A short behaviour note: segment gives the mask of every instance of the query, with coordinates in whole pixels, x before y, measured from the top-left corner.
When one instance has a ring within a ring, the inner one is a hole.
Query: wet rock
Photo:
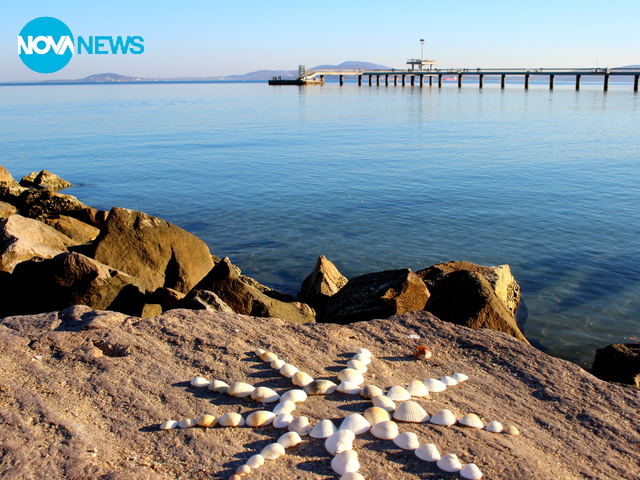
[[[62,214],[67,215],[72,211],[77,210],[81,210],[89,208],[73,196],[57,193],[52,188],[48,187],[43,190],[31,189],[20,196],[20,201],[24,204],[20,208],[20,212],[25,216],[37,219],[42,219],[50,217],[54,217]]]
[[[79,244],[87,243],[95,239],[101,231],[97,228],[72,217],[61,215],[57,218],[47,219],[43,222],[54,228],[75,241]]]
[[[17,212],[17,208],[15,206],[5,202],[0,201],[0,218],[3,219],[7,218]]]
[[[46,170],[42,170],[33,180],[33,184],[36,186],[40,186],[45,185],[50,186],[53,190],[58,190],[70,187],[73,185],[69,182],[50,172]]]
[[[308,304],[318,311],[323,310],[326,303],[327,299],[335,294],[343,287],[347,284],[348,280],[338,270],[332,262],[327,259],[323,254],[319,258],[313,271],[303,282],[301,289],[298,295],[299,300]]]
[[[194,310],[204,310],[212,312],[230,313],[234,313],[233,309],[226,304],[220,297],[211,291],[203,290],[194,290],[188,297],[176,304],[175,308],[184,308]]]
[[[596,350],[595,358],[592,368],[593,375],[607,381],[622,383],[640,387],[640,343],[632,343],[628,344],[613,344]]]

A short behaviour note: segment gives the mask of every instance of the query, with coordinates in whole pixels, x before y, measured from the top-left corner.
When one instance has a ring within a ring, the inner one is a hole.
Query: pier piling
[[[459,73],[458,76],[458,88],[462,88],[462,74]]]
[[[580,90],[580,85],[581,75],[576,75],[576,77],[575,90],[578,91]]]
[[[389,84],[389,76],[387,73],[385,76],[385,86],[388,86]]]
[[[340,86],[342,86],[344,82],[344,75],[340,75],[339,78]]]
[[[506,76],[507,75],[503,74],[501,76],[501,89],[503,89],[505,88],[506,80]]]
[[[358,75],[358,86],[361,86],[362,84],[362,75]]]
[[[555,74],[554,76],[553,74],[549,76],[549,89],[552,90],[553,90],[554,86],[554,82]]]
[[[638,92],[639,80],[640,75],[635,75],[634,78],[634,92]]]
[[[404,73],[401,77],[402,83],[403,88],[405,86],[406,76]]]
[[[441,88],[442,86],[442,75],[440,74],[438,74],[438,87]]]
[[[603,86],[604,91],[608,91],[609,83],[609,76],[607,73],[604,77],[604,88]]]
[[[525,90],[529,89],[529,79],[530,75],[529,74],[525,74],[525,81],[524,86]]]
[[[479,76],[479,88],[482,89],[483,87],[483,83],[484,79],[482,78],[484,77],[481,73]]]

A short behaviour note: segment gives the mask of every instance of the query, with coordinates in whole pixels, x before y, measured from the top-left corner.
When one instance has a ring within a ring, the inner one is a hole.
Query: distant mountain
[[[298,70],[260,70],[240,75],[231,75],[218,78],[224,80],[247,81],[251,81],[268,80],[274,77],[291,78],[295,78],[298,74]],[[337,65],[321,65],[310,68],[306,70],[323,69],[338,69],[351,70],[355,69],[374,70],[389,69],[389,67],[369,62],[353,61],[347,61]]]
[[[321,65],[312,68],[315,69],[338,69],[351,70],[355,69],[370,70],[389,70],[392,68],[385,66],[369,62],[353,61],[347,61],[337,65]]]

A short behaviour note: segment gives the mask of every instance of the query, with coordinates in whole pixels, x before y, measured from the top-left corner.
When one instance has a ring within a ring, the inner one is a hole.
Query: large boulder
[[[50,217],[54,217],[63,214],[68,215],[68,212],[89,208],[74,196],[57,193],[51,188],[45,188],[41,190],[37,189],[32,189],[22,194],[20,198],[23,204],[20,208],[21,213],[25,216],[37,219],[42,219]]]
[[[431,295],[424,309],[442,320],[476,329],[481,328],[487,328],[507,333],[522,341],[528,342],[519,328],[513,315],[503,302],[496,294],[491,285],[482,274],[476,271],[458,270],[446,275],[436,283],[431,292]]]
[[[12,205],[18,205],[19,201],[19,196],[28,189],[21,186],[4,167],[0,165],[0,200],[11,204]]]
[[[46,170],[42,170],[35,178],[33,183],[37,186],[46,185],[51,186],[54,190],[58,190],[70,187],[73,185],[69,182],[50,172]]]
[[[183,293],[190,291],[214,266],[208,247],[202,240],[180,228],[161,219],[136,211],[115,207],[110,212],[105,226],[95,243],[95,248],[93,256],[96,260],[140,279],[146,290],[153,291],[160,287],[171,288]]]
[[[327,259],[323,254],[318,259],[313,272],[304,280],[298,295],[299,300],[308,304],[318,311],[323,310],[327,300],[347,284],[348,280],[338,270],[332,262]]]
[[[65,213],[66,215],[72,217],[85,223],[95,227],[101,230],[105,227],[109,212],[104,210],[98,210],[92,207],[88,207],[83,209],[73,210]]]
[[[80,244],[88,243],[93,240],[99,235],[100,229],[69,216],[61,215],[57,218],[45,219],[44,222]]]
[[[205,310],[210,312],[229,313],[235,313],[232,308],[227,305],[220,297],[211,291],[201,290],[195,290],[186,298],[177,304],[175,308],[184,308],[194,310]]]
[[[429,297],[429,293],[423,281],[413,272],[409,269],[398,269],[366,274],[352,279],[334,295],[328,298],[321,318],[322,322],[343,324],[378,318],[386,318],[392,315],[423,309]]]
[[[0,166],[0,184],[6,185],[10,185],[17,184],[17,183],[13,177],[10,172],[1,165]]]
[[[633,343],[631,344],[613,344],[596,350],[595,358],[592,368],[592,373],[597,377],[608,381],[629,384],[640,388],[640,343]]]

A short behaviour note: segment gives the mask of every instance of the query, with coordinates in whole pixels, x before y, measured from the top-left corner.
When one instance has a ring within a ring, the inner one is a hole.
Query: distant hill
[[[268,80],[274,77],[291,78],[295,78],[298,74],[298,70],[259,70],[241,75],[231,75],[223,77],[219,77],[219,79],[224,80],[249,81]],[[310,68],[306,70],[321,69],[341,69],[350,70],[355,69],[374,70],[389,69],[389,67],[369,62],[353,61],[347,61],[337,65],[321,65]]]
[[[349,70],[353,69],[374,70],[389,70],[392,68],[385,66],[369,62],[353,61],[347,61],[337,65],[320,65],[312,68],[315,69],[340,69]]]

